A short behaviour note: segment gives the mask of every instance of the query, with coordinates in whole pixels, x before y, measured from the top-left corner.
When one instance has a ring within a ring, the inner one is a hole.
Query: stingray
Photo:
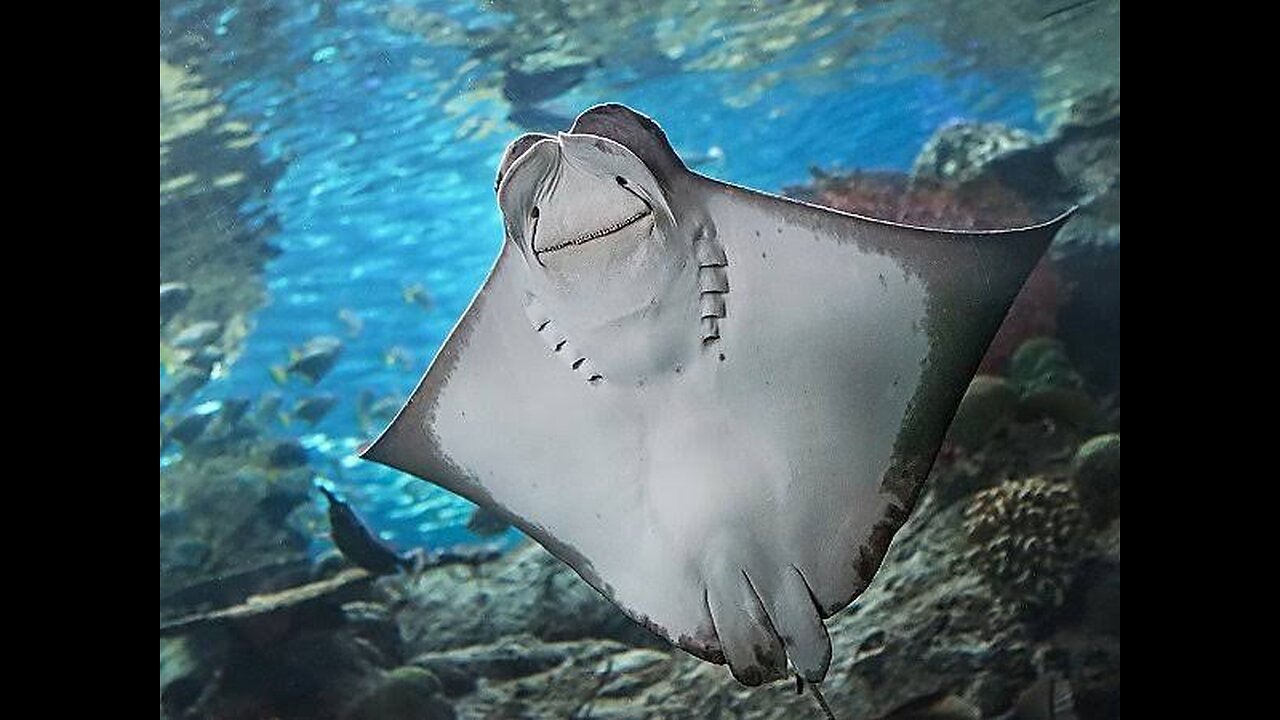
[[[914,227],[830,210],[711,179],[688,170],[655,121],[624,106],[607,103],[582,113],[567,134],[524,134],[509,145],[501,161],[496,186],[506,237],[491,272],[398,415],[361,455],[438,484],[504,517],[542,544],[639,624],[699,658],[728,666],[739,683],[755,685],[789,676],[819,684],[827,672],[833,651],[824,622],[868,588],[893,537],[911,511],[966,386],[1017,292],[1066,216],[1035,226],[1003,231],[954,231]]]

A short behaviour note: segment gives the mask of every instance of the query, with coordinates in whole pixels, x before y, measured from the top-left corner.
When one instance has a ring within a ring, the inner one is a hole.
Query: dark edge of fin
[[[809,683],[807,686],[811,694],[814,698],[824,716],[825,720],[836,720],[835,716],[820,689],[817,683]]]

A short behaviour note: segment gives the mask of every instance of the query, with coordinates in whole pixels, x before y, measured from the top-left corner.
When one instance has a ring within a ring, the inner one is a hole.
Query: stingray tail
[[[807,686],[814,698],[823,714],[824,720],[836,720],[835,716],[817,684],[810,682]]]

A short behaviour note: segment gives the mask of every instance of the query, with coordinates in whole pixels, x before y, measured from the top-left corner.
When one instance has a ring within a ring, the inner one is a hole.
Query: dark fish
[[[306,466],[308,458],[305,448],[295,440],[290,439],[277,442],[269,451],[267,460],[270,467],[278,469],[285,469]]]
[[[168,434],[170,438],[188,446],[202,435],[212,419],[212,415],[206,414],[191,414],[178,421],[170,430]]]
[[[335,545],[346,558],[356,565],[372,573],[383,575],[396,573],[399,569],[409,569],[412,565],[411,560],[399,554],[370,530],[348,505],[323,486],[318,487],[328,501],[328,513],[331,525],[331,537]]]
[[[280,419],[280,408],[283,398],[280,393],[272,392],[261,396],[258,401],[258,406],[254,414],[254,420],[259,424],[265,426],[273,422],[278,422]]]
[[[321,336],[309,340],[301,347],[291,351],[290,361],[286,367],[271,367],[271,374],[277,382],[283,383],[289,374],[295,374],[301,376],[314,385],[333,368],[343,348],[343,344],[338,338],[330,336]]]
[[[244,417],[250,405],[250,400],[246,398],[236,397],[223,400],[219,414],[222,423],[228,426],[234,426]]]
[[[304,398],[295,405],[293,412],[294,416],[299,418],[312,425],[317,423],[324,418],[337,402],[338,398],[332,394],[322,394]]]
[[[167,322],[187,305],[193,294],[191,288],[184,283],[162,283],[160,287],[160,317],[162,323]]]

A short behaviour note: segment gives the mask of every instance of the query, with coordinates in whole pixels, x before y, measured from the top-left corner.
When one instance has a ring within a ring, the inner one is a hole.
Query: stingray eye
[[[539,207],[535,206],[531,209],[530,215],[532,219],[538,219],[540,215]]]
[[[627,179],[621,176],[616,176],[615,179],[618,185],[623,186],[627,186]]]

